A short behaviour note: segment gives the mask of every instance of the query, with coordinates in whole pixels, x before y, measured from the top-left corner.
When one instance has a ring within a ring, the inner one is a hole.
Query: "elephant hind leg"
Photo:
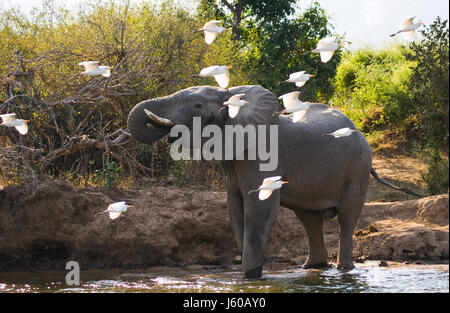
[[[368,175],[366,179],[356,180],[350,184],[346,191],[337,208],[339,225],[340,225],[338,254],[337,258],[338,268],[347,270],[354,268],[353,261],[353,234],[355,226],[364,205],[368,182]]]
[[[327,259],[327,250],[324,242],[323,233],[323,220],[324,222],[323,214],[319,211],[298,209],[294,211],[300,220],[306,232],[308,240],[308,247],[309,253],[307,261],[303,264],[303,268],[322,268],[328,266],[326,259]]]

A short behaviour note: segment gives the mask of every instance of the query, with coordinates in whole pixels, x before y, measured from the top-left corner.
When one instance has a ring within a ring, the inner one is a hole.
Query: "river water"
[[[449,293],[449,264],[433,265],[391,265],[387,267],[379,267],[377,262],[367,262],[363,264],[356,264],[357,268],[350,271],[343,271],[332,268],[321,270],[306,270],[298,268],[279,267],[265,270],[263,280],[244,280],[239,266],[223,269],[212,267],[191,266],[183,269],[179,268],[157,267],[144,270],[116,270],[98,271],[89,270],[80,272],[81,282],[79,286],[68,286],[65,282],[66,272],[23,273],[0,273],[0,292],[28,293],[45,292],[77,293],[102,292],[114,293],[133,292],[147,292],[170,293],[192,292],[247,293],[269,293],[273,292],[282,293]]]

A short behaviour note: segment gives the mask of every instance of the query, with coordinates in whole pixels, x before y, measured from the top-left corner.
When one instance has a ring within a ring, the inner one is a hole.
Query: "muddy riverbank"
[[[0,271],[23,271],[60,270],[70,260],[77,260],[83,269],[142,268],[161,265],[170,266],[183,266],[194,264],[227,266],[233,263],[238,252],[229,221],[226,205],[226,193],[165,186],[148,186],[140,190],[110,190],[90,188],[74,188],[63,183],[49,182],[30,194],[19,187],[6,187],[0,191]],[[381,260],[405,262],[421,261],[448,264],[449,246],[449,198],[447,194],[416,200],[380,203],[367,203],[358,222],[354,236],[354,252],[356,261]],[[266,264],[285,263],[295,266],[304,263],[308,251],[305,233],[294,212],[282,207],[272,231],[266,250]],[[338,223],[336,219],[325,224],[325,238],[331,262],[335,257],[338,243]],[[107,214],[95,216],[114,201],[126,201],[134,206],[116,220],[110,220]]]

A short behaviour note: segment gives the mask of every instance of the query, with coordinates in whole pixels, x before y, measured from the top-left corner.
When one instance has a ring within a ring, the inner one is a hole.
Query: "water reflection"
[[[16,280],[5,280],[0,276],[0,292],[16,292],[20,293],[37,292],[160,292],[166,293],[191,292],[244,292],[249,293],[253,292],[330,293],[374,293],[378,292],[389,293],[449,292],[449,265],[402,266],[378,267],[376,263],[361,265],[350,271],[343,271],[332,268],[323,271],[315,270],[291,269],[265,272],[264,280],[246,280],[239,269],[227,270],[212,269],[195,272],[178,269],[169,271],[158,271],[142,273],[122,273],[105,271],[82,275],[82,286],[67,286],[63,283],[58,281],[52,281],[43,275],[36,277],[21,278]]]

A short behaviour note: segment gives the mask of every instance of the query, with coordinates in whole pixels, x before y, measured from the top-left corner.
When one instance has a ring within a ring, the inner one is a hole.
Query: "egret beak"
[[[285,181],[281,181],[282,184],[287,184],[289,182]]]
[[[225,68],[230,69],[232,68],[232,65],[229,65]]]
[[[316,77],[316,75],[311,74],[310,77]]]
[[[32,122],[29,120],[25,120],[25,122]]]

